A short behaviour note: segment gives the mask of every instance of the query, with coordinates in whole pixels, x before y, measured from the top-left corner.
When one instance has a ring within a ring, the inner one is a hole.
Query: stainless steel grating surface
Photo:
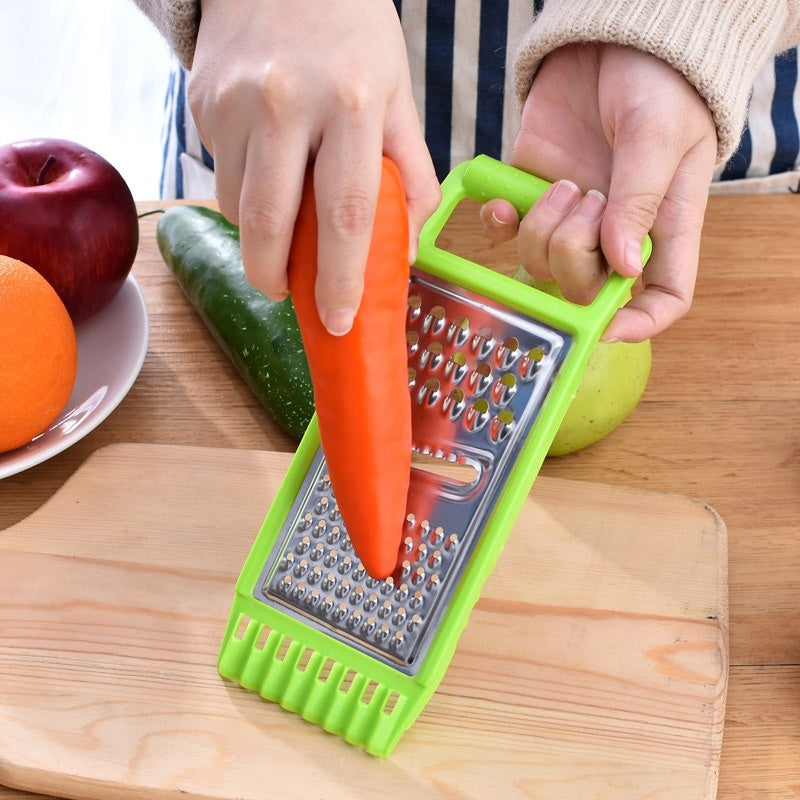
[[[404,538],[395,573],[386,582],[369,577],[354,553],[331,490],[322,452],[317,452],[255,590],[255,597],[370,654],[408,674],[414,674],[501,491],[505,477],[530,430],[569,347],[570,336],[457,287],[415,272],[410,283],[407,333],[414,450],[437,459],[472,468],[468,480],[416,468],[412,470]]]

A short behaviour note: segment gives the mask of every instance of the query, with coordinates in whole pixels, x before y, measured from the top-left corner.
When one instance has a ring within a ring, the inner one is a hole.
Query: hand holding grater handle
[[[456,283],[461,283],[476,292],[496,299],[508,290],[499,287],[508,279],[492,270],[470,262],[470,268],[476,279],[467,284],[462,277],[464,260],[436,247],[436,240],[458,204],[467,198],[484,203],[492,199],[500,198],[512,203],[521,219],[552,185],[543,179],[484,155],[479,155],[453,169],[443,184],[443,201],[420,233],[418,263],[432,261],[452,270],[451,275]],[[546,322],[560,326],[564,313],[557,308],[566,303],[570,308],[568,315],[579,319],[583,316],[611,316],[626,301],[634,280],[613,272],[589,306],[580,306],[547,295],[532,287],[524,286],[515,281],[516,291],[522,293],[539,292]],[[647,236],[642,243],[642,263],[646,263],[652,251],[652,240]]]

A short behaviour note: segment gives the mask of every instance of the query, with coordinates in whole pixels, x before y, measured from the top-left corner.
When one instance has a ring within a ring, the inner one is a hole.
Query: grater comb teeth
[[[412,403],[412,435],[414,451],[437,460],[471,468],[471,477],[462,483],[449,473],[415,467],[412,472],[405,526],[394,573],[386,580],[371,579],[356,556],[339,513],[321,450],[316,454],[256,588],[254,596],[410,675],[415,673],[497,499],[505,477],[534,420],[571,342],[567,335],[457,287],[415,272],[410,283],[407,320],[409,387]]]

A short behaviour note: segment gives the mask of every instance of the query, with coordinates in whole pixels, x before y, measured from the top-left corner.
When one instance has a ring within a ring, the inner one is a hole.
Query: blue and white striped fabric
[[[520,124],[511,84],[511,58],[542,0],[394,0],[405,33],[415,100],[438,176],[441,180],[454,165],[481,153],[507,159]],[[785,191],[798,188],[800,161],[798,51],[793,48],[765,65],[754,84],[748,123],[737,151],[716,173],[712,192]],[[199,139],[186,103],[185,75],[177,66],[172,76],[167,97],[161,193],[163,197],[209,198],[214,196],[213,161]]]
[[[797,189],[800,178],[800,134],[798,128],[800,113],[800,84],[798,80],[798,48],[793,48],[777,56],[766,64],[759,73],[754,84],[748,114],[747,124],[737,149],[725,165],[718,169],[712,189],[713,193],[758,192],[781,192]]]

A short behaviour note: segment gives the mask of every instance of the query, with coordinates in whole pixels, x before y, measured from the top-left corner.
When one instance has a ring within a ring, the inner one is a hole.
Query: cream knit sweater
[[[718,134],[718,161],[723,162],[735,149],[745,122],[749,96],[756,73],[767,58],[800,42],[800,0],[546,0],[543,11],[538,14],[520,47],[515,63],[515,84],[519,101],[524,102],[540,62],[550,52],[569,43],[605,42],[626,45],[656,55],[681,72],[707,102],[715,120]],[[134,0],[162,33],[184,67],[191,68],[200,17],[200,0]]]

